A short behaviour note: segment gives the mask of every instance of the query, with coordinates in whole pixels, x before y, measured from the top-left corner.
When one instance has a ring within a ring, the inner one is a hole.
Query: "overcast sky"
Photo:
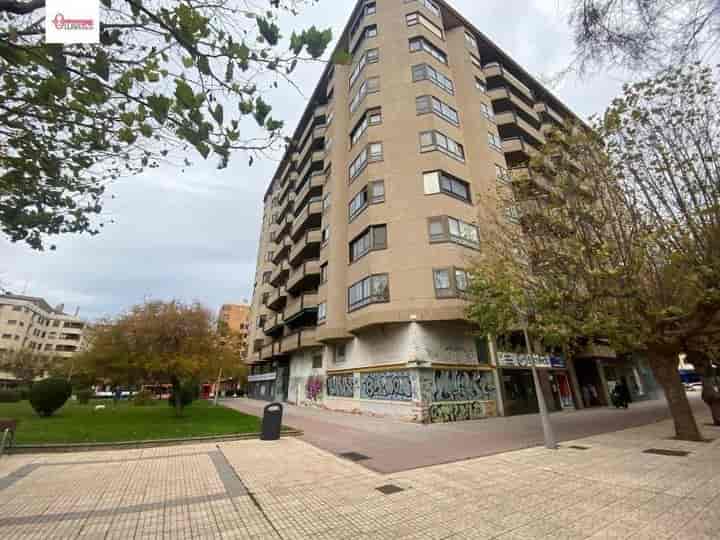
[[[117,182],[109,190],[116,198],[105,203],[105,217],[115,220],[98,236],[69,236],[55,240],[57,251],[38,253],[0,237],[0,283],[14,291],[45,297],[52,306],[64,302],[67,312],[79,307],[81,316],[91,319],[113,315],[147,297],[166,299],[198,300],[216,311],[222,303],[241,302],[251,297],[263,194],[278,162],[267,159],[248,167],[245,156],[236,155],[228,168],[218,172],[214,163],[201,161],[185,171],[169,166]],[[457,9],[536,77],[548,77],[569,64],[572,45],[566,19],[566,0],[450,0]],[[554,89],[555,94],[583,118],[602,111],[620,91],[620,78],[605,75],[581,81],[569,76]],[[308,26],[331,27],[338,36],[355,2],[351,0],[320,0],[316,6],[305,9],[300,16],[283,21],[283,34]],[[269,96],[277,118],[284,119],[293,130],[306,102],[296,89],[282,87]],[[296,71],[296,80],[306,96],[311,94],[322,67],[308,64]]]

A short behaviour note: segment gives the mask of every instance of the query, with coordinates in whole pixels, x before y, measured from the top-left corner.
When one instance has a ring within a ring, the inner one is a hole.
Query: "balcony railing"
[[[317,310],[318,304],[318,293],[306,293],[308,294],[303,294],[289,301],[284,312],[284,321],[289,321],[300,316],[303,312],[308,311]]]
[[[289,267],[287,263],[283,261],[272,273],[270,279],[270,283],[272,286],[277,287],[284,283],[287,278],[289,271]]]
[[[316,329],[312,328],[306,328],[292,333],[282,338],[280,346],[283,353],[289,353],[303,348],[315,346],[319,344],[316,338]]]
[[[299,208],[305,205],[309,197],[318,195],[322,192],[322,188],[325,184],[326,178],[325,172],[321,171],[318,171],[311,174],[301,187],[296,196],[295,199],[298,209]]]
[[[562,116],[558,113],[551,107],[545,103],[541,102],[536,104],[534,108],[537,112],[546,114],[554,120],[560,125],[564,125],[564,120]]]
[[[284,307],[286,303],[287,299],[287,293],[285,287],[279,287],[272,292],[268,298],[267,307],[275,311],[281,311]]]
[[[483,68],[483,72],[487,78],[488,77],[499,76],[509,83],[531,100],[535,100],[534,95],[530,88],[522,82],[499,63],[494,62],[485,65]]]
[[[291,292],[296,292],[297,290],[302,288],[304,280],[311,278],[310,280],[314,282],[319,281],[320,271],[320,263],[318,259],[309,261],[293,269],[290,273],[287,283],[287,290]],[[313,283],[314,287],[319,283]]]
[[[506,87],[499,87],[488,91],[488,95],[491,100],[494,101],[505,99],[510,100],[513,105],[522,110],[532,118],[540,122],[538,114],[534,108],[518,97]]]
[[[292,246],[291,240],[287,237],[283,238],[283,239],[276,241],[272,260],[273,264],[277,265],[287,258],[287,254],[288,255]]]
[[[530,124],[519,115],[511,111],[507,111],[497,114],[495,117],[496,124],[500,126],[503,125],[512,125],[524,131],[529,136],[533,138],[539,144],[545,144],[545,137],[540,131]]]
[[[317,228],[315,229],[310,229],[295,243],[290,252],[289,261],[291,265],[295,266],[299,264],[302,260],[314,246],[319,246],[321,239],[321,230]]]
[[[320,226],[320,221],[322,210],[322,203],[319,196],[317,196],[310,199],[303,209],[298,214],[293,223],[291,230],[291,235],[293,239],[299,238],[300,234],[304,232],[306,228],[312,228]]]

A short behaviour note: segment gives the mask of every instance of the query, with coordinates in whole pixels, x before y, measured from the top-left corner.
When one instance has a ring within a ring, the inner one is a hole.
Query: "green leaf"
[[[180,79],[176,79],[175,83],[176,83],[175,95],[179,104],[184,108],[187,109],[195,107],[195,99],[194,94],[191,88],[184,80]]]
[[[214,109],[211,109],[211,113],[213,117],[219,125],[223,125],[223,119],[224,113],[222,105],[218,103]]]

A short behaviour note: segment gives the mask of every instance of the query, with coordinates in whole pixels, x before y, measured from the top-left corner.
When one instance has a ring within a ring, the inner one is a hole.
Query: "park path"
[[[705,435],[716,440],[704,444],[670,440],[672,423],[666,421],[566,442],[557,451],[538,447],[384,475],[293,437],[270,442],[256,440],[151,449],[46,455],[19,455],[0,458],[0,537],[14,540],[49,539],[290,539],[407,540],[456,539],[501,540],[564,539],[699,540],[720,538],[720,428],[703,425]],[[704,424],[710,417],[702,412],[700,419]]]
[[[538,414],[442,424],[422,425],[401,421],[285,404],[283,423],[304,431],[303,440],[334,454],[355,452],[368,457],[361,464],[377,472],[390,473],[511,451],[543,444],[543,437]],[[664,399],[632,404],[629,409],[600,408],[552,413],[551,418],[558,440],[565,441],[654,423],[670,417]],[[265,402],[241,398],[224,400],[224,405],[249,414],[261,415]],[[694,409],[698,414],[707,411],[697,392],[688,394]]]

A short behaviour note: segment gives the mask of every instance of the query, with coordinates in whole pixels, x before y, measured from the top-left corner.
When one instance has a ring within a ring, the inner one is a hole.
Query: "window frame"
[[[432,216],[427,218],[429,243],[433,244],[444,243],[454,243],[471,249],[480,250],[480,238],[478,226],[448,215],[442,216]],[[477,240],[477,242],[469,240],[462,234],[465,229],[470,229],[474,230],[474,235]],[[452,222],[456,223],[458,234],[452,233]],[[433,233],[433,226],[441,228],[437,235]]]
[[[455,86],[453,81],[449,77],[435,69],[434,67],[426,63],[411,65],[411,76],[413,83],[425,81],[429,81],[450,95],[455,95]],[[422,78],[419,77],[420,74],[418,68],[421,68],[422,72]]]
[[[431,0],[404,0],[404,3],[407,4],[417,2],[424,7],[430,11],[434,16],[438,17],[442,16],[441,15],[440,7],[436,3]]]
[[[460,119],[458,110],[448,104],[435,96],[433,95],[427,94],[416,97],[416,114],[418,115],[433,114],[438,117],[457,127],[460,127]],[[420,100],[426,101],[425,107],[420,108]]]
[[[327,319],[327,304],[326,302],[322,302],[318,304],[318,314],[317,312],[318,319],[318,323],[325,322]]]
[[[371,204],[379,204],[385,202],[385,193],[384,180],[380,179],[367,182],[368,183],[353,196],[348,204],[348,222],[350,223],[365,211]],[[375,196],[372,192],[373,188],[378,185],[382,185],[382,197]],[[353,204],[358,198],[363,199],[363,202],[353,210]]]
[[[443,28],[436,24],[419,11],[416,11],[405,14],[406,26],[411,29],[414,26],[421,25],[439,39],[445,42],[445,32]]]
[[[472,191],[470,183],[447,172],[441,169],[426,171],[422,172],[423,180],[424,195],[430,195],[443,194],[452,197],[468,204],[472,204]],[[427,175],[437,174],[437,191],[429,191],[429,185]],[[462,185],[466,192],[467,196],[463,196],[452,190],[453,184],[458,184]],[[443,178],[450,183],[450,189],[447,189],[443,184]]]
[[[383,124],[382,123],[382,107],[379,106],[366,109],[361,118],[356,123],[350,133],[350,147],[352,148],[366,132],[369,127]]]
[[[464,145],[456,141],[438,130],[426,130],[419,133],[420,153],[426,153],[434,151],[439,151],[460,162],[465,163],[466,157]],[[432,140],[432,144],[427,145],[423,143],[423,137],[429,135]],[[451,142],[460,152],[454,152],[451,148]]]
[[[373,304],[380,303],[390,303],[389,273],[372,274],[354,283],[348,288],[347,295],[347,303],[348,313],[353,312]],[[375,290],[377,286],[376,283],[381,281],[385,281],[383,294],[378,294]],[[359,286],[361,295],[356,301],[352,302],[352,293]]]
[[[360,233],[353,238],[348,244],[349,264],[353,264],[372,252],[388,249],[388,239],[387,224],[378,224],[368,226]],[[379,242],[376,236],[376,231],[384,230],[384,238],[382,242]],[[361,242],[367,245],[362,247],[358,254],[354,254],[354,247]]]
[[[409,39],[409,49],[411,53],[424,52],[428,54],[433,58],[445,66],[449,66],[449,61],[447,53],[433,44],[426,38],[423,36],[415,36]],[[420,43],[419,47],[414,46],[415,43]]]
[[[370,77],[365,79],[358,89],[357,93],[351,98],[349,105],[349,110],[351,116],[356,112],[360,105],[365,99],[369,95],[380,92],[380,78],[376,76],[374,77]],[[376,82],[378,84],[373,88],[369,88],[375,85]]]
[[[349,79],[349,88],[351,89],[360,77],[360,76],[366,67],[371,64],[378,63],[380,58],[379,48],[372,48],[364,51],[357,63],[353,67]]]
[[[366,145],[350,163],[348,172],[349,174],[349,183],[351,183],[359,176],[363,173],[369,164],[382,161],[384,155],[382,142],[371,142]],[[373,147],[376,147],[379,146],[380,152],[373,153]]]

